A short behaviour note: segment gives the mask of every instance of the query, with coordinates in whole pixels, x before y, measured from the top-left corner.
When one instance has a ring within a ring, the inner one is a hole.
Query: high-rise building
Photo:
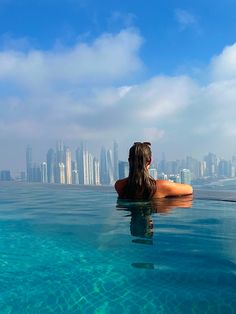
[[[89,184],[92,184],[93,186],[94,182],[94,158],[92,154],[88,153],[88,168],[89,180]]]
[[[186,159],[186,168],[189,169],[192,175],[192,179],[196,179],[196,178],[200,177],[200,172],[198,159],[197,161],[196,159],[191,157],[192,156],[187,156]]]
[[[83,173],[84,183],[82,184],[88,185],[90,184],[90,180],[89,163],[89,154],[87,150],[84,150],[83,153]]]
[[[48,150],[47,155],[47,171],[48,183],[54,183],[56,182],[55,178],[56,164],[56,156],[54,151],[52,148]]]
[[[206,156],[205,156],[204,160],[206,161],[206,175],[211,177],[215,177],[217,175],[217,171],[218,161],[216,155],[212,153],[210,153]]]
[[[32,148],[29,144],[26,149],[26,168],[27,182],[32,182],[32,168],[33,164],[32,157]]]
[[[114,141],[113,148],[113,167],[114,171],[113,176],[114,181],[116,181],[118,178],[119,174],[118,163],[119,163],[118,158],[118,145],[116,141]]]
[[[100,155],[100,181],[102,185],[108,185],[109,183],[108,169],[107,160],[107,155],[106,151],[104,147],[102,147]]]
[[[21,182],[25,182],[26,180],[26,175],[25,171],[21,171],[19,177],[19,181]]]
[[[165,174],[166,170],[166,157],[164,151],[162,154],[161,160],[158,165],[158,171],[159,173],[164,172]]]
[[[32,166],[32,167],[31,181],[29,182],[41,182],[41,167],[39,163],[34,162]]]
[[[168,180],[168,175],[163,172],[162,173],[158,173],[158,179],[163,180]]]
[[[175,175],[171,175],[169,176],[169,180],[170,180],[176,183],[181,183],[181,179],[179,174],[173,174]]]
[[[186,184],[191,184],[191,173],[189,169],[182,169],[181,172],[180,176],[181,178],[181,183]]]
[[[11,175],[10,170],[4,170],[0,171],[0,181],[11,181]]]
[[[93,162],[94,176],[94,184],[96,185],[100,185],[100,166],[99,162],[95,157]]]
[[[84,158],[85,160],[84,155],[84,145],[82,142],[78,148],[77,147],[76,154],[76,159],[78,170],[79,176],[79,180],[80,184],[84,184]]]
[[[79,184],[79,177],[78,170],[74,169],[73,171],[72,169],[72,184],[77,184],[75,185]]]
[[[72,172],[74,170],[78,170],[77,164],[78,163],[74,160],[73,159],[71,164]]]
[[[112,151],[109,149],[107,152],[107,166],[108,180],[108,184],[110,185],[114,184],[114,170],[112,156]]]
[[[63,140],[62,142],[61,140],[57,142],[56,158],[56,162],[59,164],[60,163],[65,163],[65,148],[63,142]]]
[[[157,174],[157,169],[154,168],[150,168],[149,171],[150,176],[156,180],[157,180],[158,175]]]
[[[67,183],[65,181],[65,168],[64,163],[60,162],[59,164],[58,162],[58,168],[59,172],[58,170],[59,176],[59,182],[57,183],[63,184]]]
[[[221,177],[234,177],[235,173],[234,167],[231,161],[227,161],[223,159],[222,158],[219,162],[218,167],[218,176]]]
[[[44,183],[48,183],[47,168],[47,163],[45,162],[44,161],[41,165],[41,182]]]
[[[122,179],[128,177],[129,173],[129,163],[125,161],[119,161],[118,165],[119,175],[119,179]]]
[[[198,168],[199,168],[198,172],[198,176],[197,176],[198,178],[203,177],[205,176],[206,170],[206,162],[204,161],[199,161],[198,164]]]
[[[66,184],[72,184],[72,156],[71,152],[69,148],[67,148],[65,152],[65,167],[66,165],[65,169],[66,179]]]
[[[229,173],[229,177],[233,178],[234,176],[235,178],[235,166],[231,161],[230,164],[230,168]]]
[[[66,180],[65,167],[66,162],[65,151],[65,147],[62,140],[61,142],[61,140],[57,142],[56,151],[56,159],[55,176],[55,182],[58,183],[65,184],[66,182],[66,181],[62,183],[64,177],[64,180]],[[65,169],[63,170],[62,171],[62,168]],[[63,176],[63,172],[64,171],[64,174]],[[62,165],[63,163],[63,166]]]

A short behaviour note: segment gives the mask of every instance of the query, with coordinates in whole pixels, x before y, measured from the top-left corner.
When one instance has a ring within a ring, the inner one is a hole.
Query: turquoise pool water
[[[188,198],[150,203],[117,203],[116,194],[112,188],[74,187],[51,185],[29,185],[0,183],[0,313],[164,313],[236,313],[236,203],[217,200],[196,199],[192,201]],[[216,198],[220,199],[221,192],[216,192]],[[201,198],[201,191],[196,195]]]

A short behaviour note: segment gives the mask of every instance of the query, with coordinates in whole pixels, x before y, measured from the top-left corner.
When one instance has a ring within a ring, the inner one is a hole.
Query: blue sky
[[[0,158],[0,167],[11,167],[15,162],[13,157],[17,143],[22,161],[18,164],[23,165],[25,144],[30,143],[43,152],[60,137],[72,145],[83,139],[96,149],[102,143],[109,145],[113,139],[117,139],[124,153],[133,140],[150,140],[162,151],[166,151],[169,158],[183,157],[187,154],[199,157],[210,150],[228,158],[236,152],[232,145],[236,134],[235,117],[236,89],[236,4],[236,0],[160,1],[103,1],[82,0],[34,1],[24,0],[18,1],[0,0],[0,142],[6,149]]]

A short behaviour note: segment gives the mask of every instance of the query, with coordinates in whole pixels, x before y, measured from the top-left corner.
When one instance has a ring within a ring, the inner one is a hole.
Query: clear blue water
[[[146,203],[117,203],[116,194],[112,188],[74,187],[51,185],[45,186],[0,183],[0,313],[156,313],[236,313],[236,203],[214,200],[194,199],[191,206],[191,200],[187,199],[162,201],[150,204]],[[218,200],[221,192],[216,192]]]

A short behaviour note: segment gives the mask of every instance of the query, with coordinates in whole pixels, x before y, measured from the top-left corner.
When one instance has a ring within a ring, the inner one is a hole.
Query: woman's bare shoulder
[[[121,179],[116,181],[114,187],[115,185],[115,188],[117,191],[123,188],[126,184],[128,180],[128,178],[123,178],[125,179]]]
[[[176,183],[166,180],[156,180],[157,190],[154,197],[161,198],[163,197],[174,196],[188,195],[193,193],[193,191],[192,186],[186,184]]]

